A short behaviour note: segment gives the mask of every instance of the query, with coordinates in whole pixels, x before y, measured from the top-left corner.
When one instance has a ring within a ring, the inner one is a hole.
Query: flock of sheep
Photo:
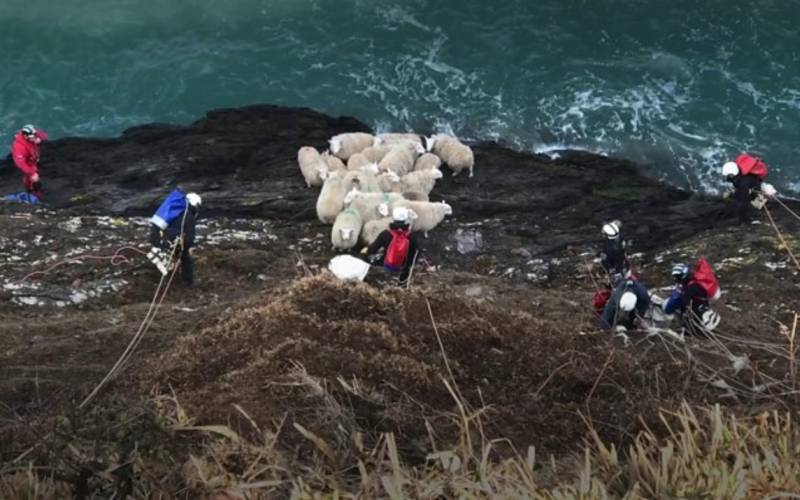
[[[329,150],[321,153],[309,145],[298,150],[298,164],[308,186],[321,187],[316,206],[318,218],[325,223],[332,223],[331,241],[334,248],[345,250],[353,249],[358,243],[369,244],[390,225],[392,211],[396,206],[409,209],[412,230],[428,232],[438,225],[445,217],[452,214],[452,207],[444,202],[429,202],[429,195],[438,179],[442,178],[441,164],[446,164],[456,176],[465,169],[473,176],[474,158],[472,150],[454,137],[441,134],[423,138],[415,134],[388,133],[375,135],[358,132],[341,134],[331,138]]]

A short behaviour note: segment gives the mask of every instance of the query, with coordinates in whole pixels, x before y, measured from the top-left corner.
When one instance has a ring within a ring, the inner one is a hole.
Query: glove
[[[731,191],[724,191],[721,196],[722,200],[727,200],[731,195],[732,194]]]
[[[38,173],[36,173],[31,176],[31,182],[35,183],[38,182],[39,182],[40,178]]]
[[[360,254],[365,255],[367,255],[368,251],[368,246],[367,248],[366,246],[361,249]]]

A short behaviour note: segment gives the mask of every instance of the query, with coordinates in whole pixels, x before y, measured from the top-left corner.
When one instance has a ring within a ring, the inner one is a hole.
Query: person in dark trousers
[[[675,285],[669,299],[663,305],[664,312],[668,314],[679,314],[682,320],[683,325],[690,333],[698,334],[713,330],[720,321],[719,315],[710,308],[709,302],[710,298],[706,289],[699,281],[695,279],[687,264],[680,263],[673,266],[672,273]]]
[[[191,254],[191,250],[195,243],[196,223],[202,201],[200,196],[195,193],[185,194],[176,188],[165,200],[151,219],[149,241],[153,248],[148,256],[164,275],[169,271],[165,264],[171,259],[180,258],[181,273],[184,284],[188,286],[194,286],[194,265]],[[163,252],[172,249],[172,255]]]
[[[625,277],[629,268],[629,263],[627,259],[625,242],[622,237],[620,229],[622,224],[616,220],[602,225],[602,232],[605,237],[602,244],[602,248],[599,254],[601,261],[601,265],[607,274],[612,287],[616,286],[623,277]]]
[[[739,224],[746,224],[751,221],[753,212],[752,202],[759,194],[762,182],[762,178],[753,173],[743,174],[736,162],[728,162],[723,165],[723,175],[727,181],[731,183],[734,189],[733,194],[734,210]]]
[[[605,329],[610,330],[618,326],[623,326],[627,329],[637,328],[644,318],[650,305],[650,299],[648,291],[644,284],[635,279],[627,279],[619,282],[605,306],[600,319],[602,325]]]
[[[399,275],[400,284],[406,283],[419,254],[419,245],[417,235],[411,232],[409,223],[410,213],[406,208],[396,207],[392,213],[393,220],[390,224],[388,230],[384,230],[366,250],[371,263],[382,263],[388,272]]]

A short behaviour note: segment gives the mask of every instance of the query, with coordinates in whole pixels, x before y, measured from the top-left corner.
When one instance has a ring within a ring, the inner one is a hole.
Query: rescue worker
[[[199,213],[199,208],[202,203],[201,197],[195,193],[184,194],[180,189],[175,189],[164,200],[150,220],[150,230],[149,241],[152,247],[148,257],[165,276],[169,271],[167,265],[179,257],[183,282],[188,286],[194,286],[194,265],[191,254],[191,250],[195,242],[196,221]]]
[[[685,263],[679,263],[674,265],[671,273],[675,284],[669,299],[663,305],[664,312],[668,314],[679,314],[685,329],[692,334],[706,333],[714,329],[720,321],[719,314],[712,310],[709,303],[711,298],[718,298],[720,294],[718,283],[709,264],[705,259],[701,257],[693,273]]]
[[[758,204],[757,200],[761,191],[761,185],[767,174],[767,168],[765,163],[759,158],[745,153],[737,157],[735,161],[725,163],[722,168],[722,173],[726,180],[734,186],[733,194],[734,208],[739,224],[749,223],[752,217],[752,208],[754,201]],[[722,195],[726,198],[732,194],[728,192]]]
[[[40,144],[47,139],[47,135],[43,130],[38,130],[31,124],[25,126],[15,135],[11,149],[13,161],[23,174],[22,182],[27,193],[34,196],[38,199],[42,199],[42,187],[39,172]]]
[[[392,212],[393,221],[389,224],[389,229],[381,232],[372,244],[367,247],[368,260],[372,263],[382,263],[387,272],[398,275],[401,283],[406,283],[418,256],[419,246],[416,234],[411,232],[409,221],[410,215],[409,210],[403,207],[395,207]],[[385,249],[385,253],[381,257],[381,252]]]
[[[602,326],[610,331],[616,327],[622,326],[629,330],[641,326],[650,305],[650,299],[648,291],[645,285],[637,279],[626,279],[619,282],[614,289],[609,300],[606,304],[600,319]]]
[[[621,222],[617,220],[602,225],[602,232],[605,237],[602,244],[602,248],[599,254],[601,266],[607,274],[612,287],[616,286],[626,275],[629,269],[629,264],[626,254],[626,245],[621,233]]]

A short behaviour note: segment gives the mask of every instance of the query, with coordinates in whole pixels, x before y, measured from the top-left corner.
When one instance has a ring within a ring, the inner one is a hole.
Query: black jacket
[[[599,255],[601,259],[601,264],[607,273],[612,274],[624,274],[629,267],[625,250],[625,243],[621,236],[614,239],[605,239],[603,243],[603,247]]]
[[[408,229],[408,224],[393,222],[390,225],[390,230],[385,230],[381,232],[372,244],[368,248],[368,254],[372,255],[377,254],[388,248],[392,241],[393,236],[390,231],[392,229]],[[412,232],[409,236],[409,248],[405,263],[400,274],[400,279],[403,280],[407,279],[419,251],[419,244],[417,234]]]

